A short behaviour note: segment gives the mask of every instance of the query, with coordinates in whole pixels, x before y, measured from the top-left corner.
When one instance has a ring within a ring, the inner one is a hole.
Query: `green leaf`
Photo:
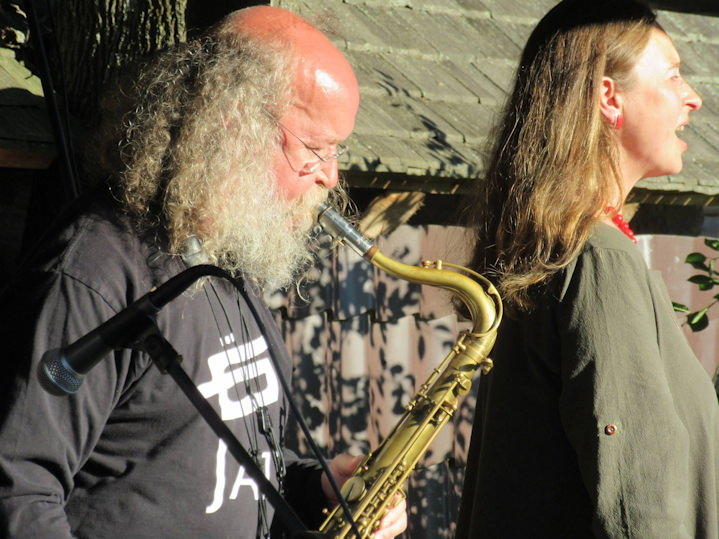
[[[685,262],[689,264],[696,269],[704,270],[705,271],[709,271],[709,268],[706,264],[706,257],[704,254],[697,252],[693,252],[686,256]]]
[[[694,275],[688,279],[688,281],[697,285],[699,289],[703,291],[706,290],[710,290],[714,285],[714,281],[711,277],[704,275]]]
[[[689,307],[683,304],[676,302],[672,301],[673,310],[676,312],[689,312]]]
[[[693,332],[697,332],[703,330],[708,326],[709,322],[707,314],[708,308],[705,308],[697,312],[687,315],[687,322]]]
[[[707,314],[709,308],[707,306],[699,311],[698,311],[689,315],[688,315],[690,323],[696,323],[696,321]]]
[[[715,239],[705,238],[704,242],[706,246],[707,246],[714,250],[719,251],[719,240]]]

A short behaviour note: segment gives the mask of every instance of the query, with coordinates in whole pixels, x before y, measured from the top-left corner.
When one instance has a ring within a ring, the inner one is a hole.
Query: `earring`
[[[621,113],[617,112],[614,116],[613,120],[612,127],[617,130],[621,129],[621,128],[623,124],[623,117]]]

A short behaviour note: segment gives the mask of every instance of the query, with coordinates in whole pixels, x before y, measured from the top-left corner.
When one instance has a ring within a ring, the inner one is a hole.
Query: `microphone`
[[[210,275],[231,279],[229,274],[217,267],[208,265],[199,265],[190,268],[173,277],[156,289],[143,296],[102,324],[66,347],[50,350],[44,353],[39,364],[38,373],[41,384],[46,391],[56,395],[74,394],[79,390],[85,375],[111,351],[135,345],[143,337],[152,332],[157,330],[154,317],[168,302],[174,299],[200,277]]]

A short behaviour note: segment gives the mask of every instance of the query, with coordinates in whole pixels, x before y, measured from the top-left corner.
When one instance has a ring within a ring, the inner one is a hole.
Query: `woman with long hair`
[[[701,106],[701,99],[680,74],[678,52],[650,9],[636,0],[563,0],[542,19],[529,38],[518,69],[515,86],[500,122],[485,180],[471,206],[470,217],[477,236],[472,266],[493,280],[501,292],[507,311],[493,352],[494,370],[481,381],[458,526],[458,537],[640,537],[719,537],[718,514],[719,405],[711,382],[682,335],[662,280],[648,269],[620,212],[628,194],[641,178],[679,173],[686,144],[677,135]]]

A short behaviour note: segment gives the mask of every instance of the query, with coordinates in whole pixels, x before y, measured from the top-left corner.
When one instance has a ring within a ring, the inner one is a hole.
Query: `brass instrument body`
[[[422,267],[403,264],[384,255],[351,227],[338,213],[324,207],[319,220],[323,227],[340,242],[346,243],[379,269],[395,277],[415,283],[436,286],[450,291],[459,297],[469,310],[473,325],[471,331],[462,331],[450,352],[422,386],[415,397],[409,402],[401,419],[381,444],[360,463],[352,477],[343,485],[342,493],[350,509],[362,539],[370,537],[419,461],[441,429],[451,418],[458,407],[459,398],[470,390],[473,376],[479,367],[486,374],[493,366],[488,356],[494,343],[502,312],[501,300],[494,286],[484,277],[476,275],[478,280],[444,268],[442,262],[426,263]],[[339,506],[329,513],[319,531],[323,537],[344,538],[357,537]]]

